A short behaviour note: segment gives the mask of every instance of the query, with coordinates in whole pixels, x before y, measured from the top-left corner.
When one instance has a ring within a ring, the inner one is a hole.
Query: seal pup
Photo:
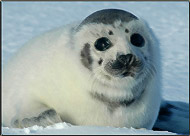
[[[82,22],[65,26],[45,33],[33,39],[24,45],[8,63],[4,69],[3,74],[3,122],[4,126],[21,128],[35,125],[46,126],[59,122],[67,122],[76,125],[90,125],[105,126],[124,127],[143,128],[152,129],[158,115],[161,99],[161,93],[160,89],[161,85],[161,75],[159,46],[158,42],[149,26],[145,21],[126,11],[118,9],[105,9],[96,12],[85,18]]]

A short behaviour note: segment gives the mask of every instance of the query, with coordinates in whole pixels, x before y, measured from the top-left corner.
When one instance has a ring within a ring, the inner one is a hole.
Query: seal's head
[[[105,83],[112,81],[134,80],[142,80],[150,76],[150,75],[154,75],[156,71],[154,62],[156,57],[155,48],[155,41],[152,35],[151,31],[145,23],[134,15],[128,12],[122,10],[116,9],[104,9],[106,10],[101,10],[94,13],[89,16],[81,22],[76,31],[77,42],[80,41],[79,45],[81,45],[80,54],[82,64],[92,72],[95,76],[97,78]]]

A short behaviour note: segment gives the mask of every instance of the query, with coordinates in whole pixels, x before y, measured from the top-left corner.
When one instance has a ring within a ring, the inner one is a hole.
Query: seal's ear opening
[[[102,9],[104,10],[100,10],[93,13],[84,19],[81,23],[77,28],[77,31],[84,25],[92,23],[98,23],[96,24],[100,23],[107,24],[112,24],[117,20],[121,20],[123,22],[128,22],[135,19],[135,20],[139,20],[138,19],[136,16],[129,12],[119,9]]]

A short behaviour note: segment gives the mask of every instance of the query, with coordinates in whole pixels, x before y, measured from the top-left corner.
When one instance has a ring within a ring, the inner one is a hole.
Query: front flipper
[[[189,134],[189,104],[187,103],[175,101],[163,101],[161,105],[158,117],[156,123],[154,125],[153,130],[168,131],[180,134]]]
[[[56,111],[52,109],[48,109],[50,110],[47,110],[39,114],[37,117],[25,118],[21,120],[15,120],[13,123],[14,126],[18,128],[30,127],[36,125],[45,127],[46,126],[61,122],[62,122],[62,121],[60,117],[56,112]]]

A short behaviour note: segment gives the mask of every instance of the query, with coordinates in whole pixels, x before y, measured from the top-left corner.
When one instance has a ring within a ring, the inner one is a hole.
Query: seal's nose
[[[112,64],[112,69],[117,69],[126,68],[130,68],[133,64],[134,62],[135,64],[135,60],[136,60],[134,55],[132,54],[128,54],[126,55],[118,55],[116,59]]]
[[[132,54],[126,54],[128,55],[123,55],[117,56],[117,59],[115,59],[124,65],[124,66],[129,65],[131,65],[135,58],[136,57]]]

